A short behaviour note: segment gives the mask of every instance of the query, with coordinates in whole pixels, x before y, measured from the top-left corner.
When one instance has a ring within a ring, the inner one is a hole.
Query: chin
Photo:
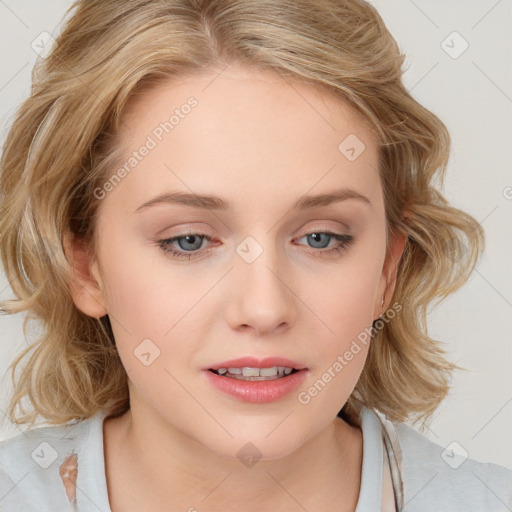
[[[255,461],[262,460],[273,460],[285,458],[301,447],[308,440],[308,432],[300,432],[300,426],[285,421],[280,426],[278,421],[268,421],[253,425],[237,425],[237,429],[228,429],[233,438],[226,433],[221,433],[209,438],[200,441],[207,449],[221,457],[231,460],[237,460],[249,466]]]

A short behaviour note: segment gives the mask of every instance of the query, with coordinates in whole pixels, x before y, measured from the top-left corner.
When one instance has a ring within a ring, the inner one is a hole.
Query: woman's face
[[[231,67],[220,73],[212,72],[168,82],[132,98],[123,116],[122,140],[127,149],[124,160],[109,183],[94,192],[100,199],[97,233],[98,251],[91,270],[98,283],[97,293],[83,294],[75,303],[88,314],[109,314],[120,357],[129,377],[131,406],[222,456],[233,458],[244,444],[251,441],[266,459],[286,456],[331,425],[354,388],[364,364],[368,348],[368,329],[383,310],[381,304],[390,267],[385,264],[386,226],[376,141],[363,123],[348,107],[304,85],[288,82],[274,74]],[[214,374],[210,369],[288,366],[303,370],[268,381],[251,381]],[[267,358],[280,358],[288,361],[262,361]],[[254,359],[232,363],[241,357]]]

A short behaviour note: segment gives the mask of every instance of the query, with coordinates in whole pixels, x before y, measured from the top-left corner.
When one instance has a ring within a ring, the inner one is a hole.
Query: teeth
[[[281,367],[275,366],[268,368],[258,368],[248,367],[238,368],[234,367],[226,368],[220,368],[215,371],[219,374],[228,377],[246,380],[270,380],[283,377],[292,373],[293,368],[289,367]]]
[[[255,368],[246,367],[242,368],[242,375],[245,377],[256,377],[260,376],[260,369],[256,368]]]
[[[277,367],[273,367],[271,368],[261,368],[259,371],[259,375],[262,376],[276,376],[278,372],[278,371]]]

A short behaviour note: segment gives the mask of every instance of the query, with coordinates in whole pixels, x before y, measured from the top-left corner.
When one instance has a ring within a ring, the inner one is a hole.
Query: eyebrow
[[[139,206],[134,213],[142,211],[152,206],[159,204],[178,204],[202,209],[223,210],[227,210],[230,206],[228,202],[219,197],[210,195],[203,195],[180,192],[168,192],[162,193]],[[371,206],[371,202],[367,197],[352,189],[342,188],[326,193],[315,195],[303,196],[292,206],[292,210],[305,210],[311,208],[330,205],[331,204],[351,199],[359,200]]]

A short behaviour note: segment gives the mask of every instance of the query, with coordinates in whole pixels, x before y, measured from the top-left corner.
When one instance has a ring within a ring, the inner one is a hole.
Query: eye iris
[[[178,243],[181,249],[186,250],[196,250],[200,248],[202,242],[202,238],[200,236],[194,235],[186,235],[177,239]],[[183,247],[183,246],[181,242],[183,240],[186,239],[187,243],[191,243],[194,247]],[[192,242],[190,242],[190,239],[192,239]],[[195,245],[194,241],[196,241]]]
[[[318,240],[315,240],[323,236],[329,238],[331,235],[323,233],[314,233],[307,235],[314,243],[313,246],[313,247],[318,248],[324,248],[327,246],[325,245],[324,245],[320,247],[314,245],[316,243],[318,243]]]

